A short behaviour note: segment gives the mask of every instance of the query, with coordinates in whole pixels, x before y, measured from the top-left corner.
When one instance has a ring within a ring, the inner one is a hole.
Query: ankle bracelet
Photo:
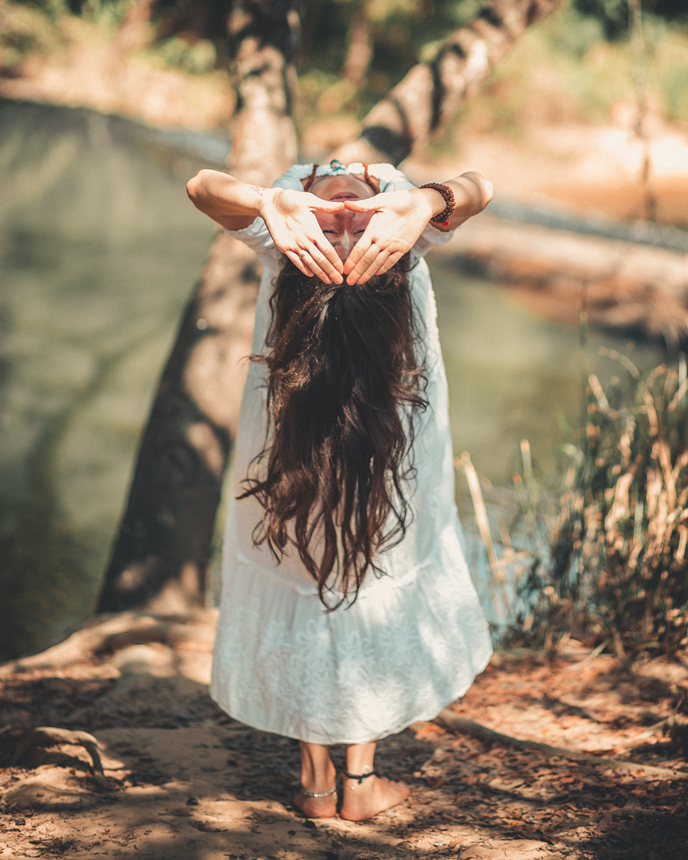
[[[357,787],[357,785],[361,785],[366,779],[372,776],[380,776],[375,769],[370,770],[362,774],[352,774],[343,767],[342,772],[348,779],[356,780],[357,784],[350,787],[353,789]]]
[[[301,786],[301,791],[304,796],[314,798],[323,798],[332,796],[337,794],[336,782],[332,789],[322,792],[313,792],[309,791],[302,787]]]

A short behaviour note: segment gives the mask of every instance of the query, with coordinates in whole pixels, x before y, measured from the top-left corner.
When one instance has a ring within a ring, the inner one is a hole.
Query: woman
[[[215,652],[211,694],[226,712],[251,726],[301,740],[302,787],[294,802],[310,818],[336,814],[336,773],[329,754],[330,744],[347,744],[341,817],[362,821],[402,801],[409,792],[403,785],[379,778],[372,765],[377,740],[421,719],[430,719],[467,689],[492,655],[489,634],[462,553],[460,527],[454,503],[453,463],[445,374],[438,341],[434,297],[423,253],[449,239],[452,230],[485,207],[492,194],[491,184],[475,171],[444,183],[416,188],[392,165],[332,164],[294,166],[269,189],[247,185],[226,174],[204,170],[187,184],[194,205],[257,251],[265,267],[257,304],[252,360],[242,403],[235,457],[236,491],[230,505],[225,536],[222,603]]]

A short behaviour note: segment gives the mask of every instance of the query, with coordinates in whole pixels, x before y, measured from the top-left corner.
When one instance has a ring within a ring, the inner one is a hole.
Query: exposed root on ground
[[[105,776],[96,738],[92,735],[84,731],[76,731],[53,727],[39,727],[29,732],[22,737],[18,744],[11,763],[12,767],[18,765],[30,750],[36,748],[48,748],[61,745],[78,745],[83,747],[91,756],[93,777],[98,785],[107,786],[107,780]]]

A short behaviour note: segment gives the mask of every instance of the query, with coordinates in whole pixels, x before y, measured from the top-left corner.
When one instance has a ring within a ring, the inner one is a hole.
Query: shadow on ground
[[[114,653],[91,653],[65,667],[15,665],[0,672],[0,802],[5,821],[0,837],[0,857],[149,857],[158,860],[365,860],[429,856],[476,860],[558,857],[684,860],[688,834],[685,767],[680,739],[665,733],[666,719],[682,711],[688,672],[683,666],[654,663],[626,669],[608,657],[586,662],[580,654],[551,661],[533,653],[500,654],[457,707],[459,714],[510,735],[583,750],[600,757],[599,762],[577,761],[457,734],[435,723],[420,723],[379,743],[378,765],[386,775],[411,785],[410,801],[366,823],[304,820],[290,805],[299,777],[298,742],[253,730],[226,717],[207,696],[211,628],[199,622],[197,634],[172,648],[162,642],[130,645]],[[76,746],[33,751],[13,767],[11,757],[23,732],[42,724],[90,731],[100,742],[108,787],[97,787],[86,751]],[[623,769],[604,764],[603,756],[640,763],[638,769]],[[342,747],[333,749],[336,765],[342,766]],[[662,774],[641,769],[642,764],[665,768]]]

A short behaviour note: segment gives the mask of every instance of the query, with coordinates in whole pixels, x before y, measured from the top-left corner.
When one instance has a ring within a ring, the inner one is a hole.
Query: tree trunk
[[[333,155],[345,163],[356,161],[370,162],[389,161],[396,165],[421,146],[451,118],[462,105],[485,84],[495,66],[512,47],[528,26],[543,17],[559,5],[560,0],[489,0],[472,23],[457,30],[443,43],[434,60],[414,66],[396,87],[368,113],[363,122],[363,128],[358,139],[344,144]]]
[[[247,367],[244,359],[250,351],[259,269],[255,255],[241,243],[221,233],[213,243],[206,266],[186,310],[143,435],[125,512],[113,546],[98,607],[100,613],[142,608],[163,612],[179,611],[205,603],[207,564],[223,477],[234,434]],[[291,120],[294,45],[298,21],[289,0],[249,0],[236,6],[230,19],[230,37],[236,44],[235,74],[239,108],[232,133],[233,144],[228,167],[232,174],[255,184],[268,185],[296,159],[296,136]]]
[[[357,91],[363,87],[368,68],[373,54],[373,48],[370,30],[370,25],[364,11],[361,10],[355,13],[349,32],[348,49],[343,70],[343,75]]]
[[[204,603],[207,562],[223,475],[234,434],[246,371],[241,359],[249,353],[258,277],[254,256],[236,241],[223,235],[215,241],[199,284],[189,304],[169,360],[142,441],[125,514],[112,551],[98,611],[144,608],[160,612],[178,611]],[[366,116],[359,138],[341,147],[335,155],[343,161],[389,161],[396,164],[427,141],[487,79],[492,69],[528,26],[554,8],[560,0],[490,0],[472,23],[451,34],[431,63],[418,65]],[[240,43],[236,63],[240,109],[235,124],[230,171],[246,180],[266,186],[296,159],[296,141],[290,118],[291,107],[293,36],[298,22],[288,0],[247,0],[233,12],[229,28]]]

